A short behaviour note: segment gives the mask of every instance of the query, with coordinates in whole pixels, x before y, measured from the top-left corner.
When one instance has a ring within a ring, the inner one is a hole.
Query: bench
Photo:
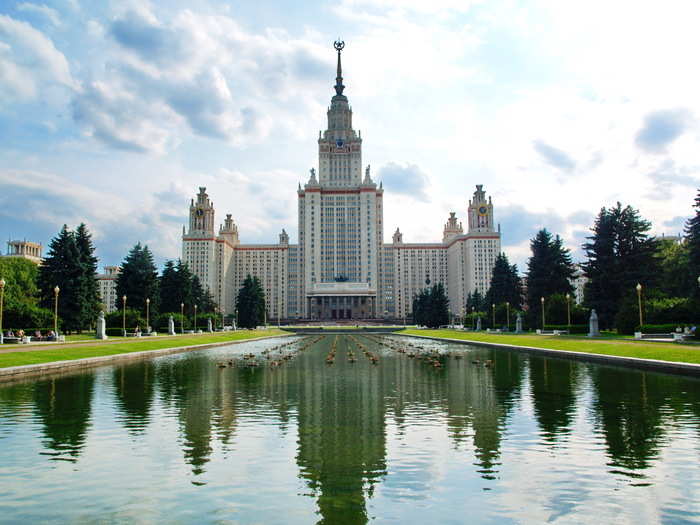
[[[638,340],[666,340],[676,342],[683,342],[690,338],[694,335],[682,332],[662,333],[647,333],[635,332],[634,338]]]

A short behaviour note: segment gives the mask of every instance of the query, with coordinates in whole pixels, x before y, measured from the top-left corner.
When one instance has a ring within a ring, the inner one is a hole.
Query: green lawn
[[[237,341],[261,337],[290,334],[276,329],[267,330],[244,330],[211,334],[189,335],[152,339],[144,338],[137,341],[132,339],[114,344],[97,343],[91,344],[84,343],[78,347],[46,346],[36,350],[4,353],[0,355],[0,368],[15,366],[46,363],[55,361],[81,359],[91,357],[104,356],[151,350],[155,350],[229,341]]]
[[[81,334],[73,334],[65,336],[66,342],[77,342],[86,341],[90,340],[95,341],[95,333],[83,333]]]
[[[700,346],[671,343],[659,343],[643,341],[613,340],[605,340],[559,336],[546,336],[522,334],[501,335],[458,331],[454,330],[425,330],[407,329],[398,333],[402,334],[457,339],[469,341],[507,344],[519,346],[526,346],[545,349],[593,353],[598,354],[700,364]]]

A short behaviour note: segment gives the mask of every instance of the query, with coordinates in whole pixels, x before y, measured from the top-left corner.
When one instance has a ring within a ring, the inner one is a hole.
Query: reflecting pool
[[[690,378],[397,336],[327,335],[265,340],[9,384],[0,385],[0,521],[235,523],[542,523],[684,523],[700,521],[700,381]]]

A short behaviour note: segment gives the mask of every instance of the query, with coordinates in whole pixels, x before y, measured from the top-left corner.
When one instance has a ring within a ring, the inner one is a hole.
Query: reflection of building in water
[[[326,367],[318,353],[301,355],[304,362],[304,381],[300,382],[298,416],[299,442],[297,460],[301,475],[315,494],[322,519],[318,523],[365,523],[368,519],[365,499],[371,496],[375,485],[386,473],[386,450],[384,400],[385,389],[382,367],[372,368],[345,364],[346,338],[341,338],[338,350],[338,359],[333,367]]]

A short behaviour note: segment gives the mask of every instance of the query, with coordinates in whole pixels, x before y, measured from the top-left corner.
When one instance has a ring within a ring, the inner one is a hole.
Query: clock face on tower
[[[488,210],[486,206],[480,206],[478,209],[478,213],[483,216],[487,214]]]
[[[343,139],[336,139],[336,147],[340,148],[343,147],[344,143]]]
[[[197,209],[195,213],[197,215],[195,216],[201,217],[203,214],[203,210],[201,209]]]

